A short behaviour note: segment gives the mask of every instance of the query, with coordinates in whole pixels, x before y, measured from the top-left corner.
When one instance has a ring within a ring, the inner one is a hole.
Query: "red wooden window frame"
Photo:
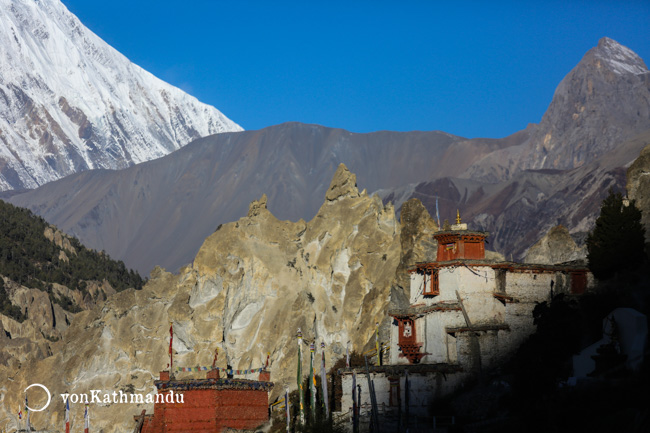
[[[399,326],[398,346],[400,347],[401,352],[399,356],[408,358],[410,364],[417,364],[425,354],[421,352],[422,343],[417,343],[415,320],[411,317],[404,317],[400,318],[397,318]],[[408,324],[410,328],[410,335],[406,336],[404,334],[406,324]]]
[[[429,278],[429,284],[427,284],[427,270],[425,270],[424,278],[424,282],[423,295],[426,296],[436,296],[440,294],[439,287],[439,274],[437,269],[430,269]]]

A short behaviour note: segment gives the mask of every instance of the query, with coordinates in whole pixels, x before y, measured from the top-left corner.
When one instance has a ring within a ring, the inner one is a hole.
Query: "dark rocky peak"
[[[630,49],[607,37],[603,37],[599,41],[598,45],[587,53],[586,57],[590,55],[597,61],[601,61],[600,65],[605,66],[617,74],[632,74],[637,75],[647,73],[648,69],[643,59]]]
[[[650,80],[645,80],[648,70],[642,59],[631,50],[608,38],[602,38],[597,46],[588,51],[580,62],[562,81],[557,88],[552,101],[539,126],[531,138],[527,151],[523,152],[519,169],[570,169],[581,166],[603,155],[627,140],[650,127]]]
[[[540,123],[528,128],[529,138],[522,144],[499,150],[474,163],[462,177],[489,182],[508,180],[523,170],[540,170],[544,169],[567,170],[583,166],[601,157],[646,130],[650,128],[650,74],[644,61],[630,49],[609,38],[600,38],[598,45],[588,50],[578,64],[565,76],[556,89],[551,102]]]

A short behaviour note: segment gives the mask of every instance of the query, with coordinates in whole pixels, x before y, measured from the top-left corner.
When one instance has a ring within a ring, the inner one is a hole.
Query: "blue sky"
[[[85,0],[62,0],[83,23],[136,64],[214,106],[246,129],[258,129],[290,120],[362,132],[381,130],[439,130],[466,137],[504,137],[540,120],[559,82],[604,35],[619,41],[650,62],[650,1],[526,1],[500,2],[374,1],[320,2],[304,1],[132,0],[91,1]]]

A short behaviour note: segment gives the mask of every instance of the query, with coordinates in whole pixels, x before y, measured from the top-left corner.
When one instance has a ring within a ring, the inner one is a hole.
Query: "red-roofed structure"
[[[207,372],[206,379],[190,379],[176,380],[166,371],[160,372],[160,380],[154,381],[158,394],[154,408],[154,413],[149,415],[143,414],[135,417],[137,424],[135,431],[141,433],[169,433],[176,432],[211,433],[220,432],[227,429],[252,430],[269,421],[268,394],[273,387],[268,370],[260,373],[259,380],[220,378],[218,368]]]

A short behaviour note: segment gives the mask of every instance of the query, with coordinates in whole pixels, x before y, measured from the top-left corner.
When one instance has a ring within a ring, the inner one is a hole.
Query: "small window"
[[[571,272],[571,294],[582,294],[585,292],[587,285],[587,276],[585,271]]]
[[[496,275],[496,291],[499,293],[506,293],[506,269],[497,269],[495,273]]]
[[[428,296],[434,296],[439,295],[439,277],[437,269],[431,269],[428,276],[425,270],[425,274],[423,295]]]

